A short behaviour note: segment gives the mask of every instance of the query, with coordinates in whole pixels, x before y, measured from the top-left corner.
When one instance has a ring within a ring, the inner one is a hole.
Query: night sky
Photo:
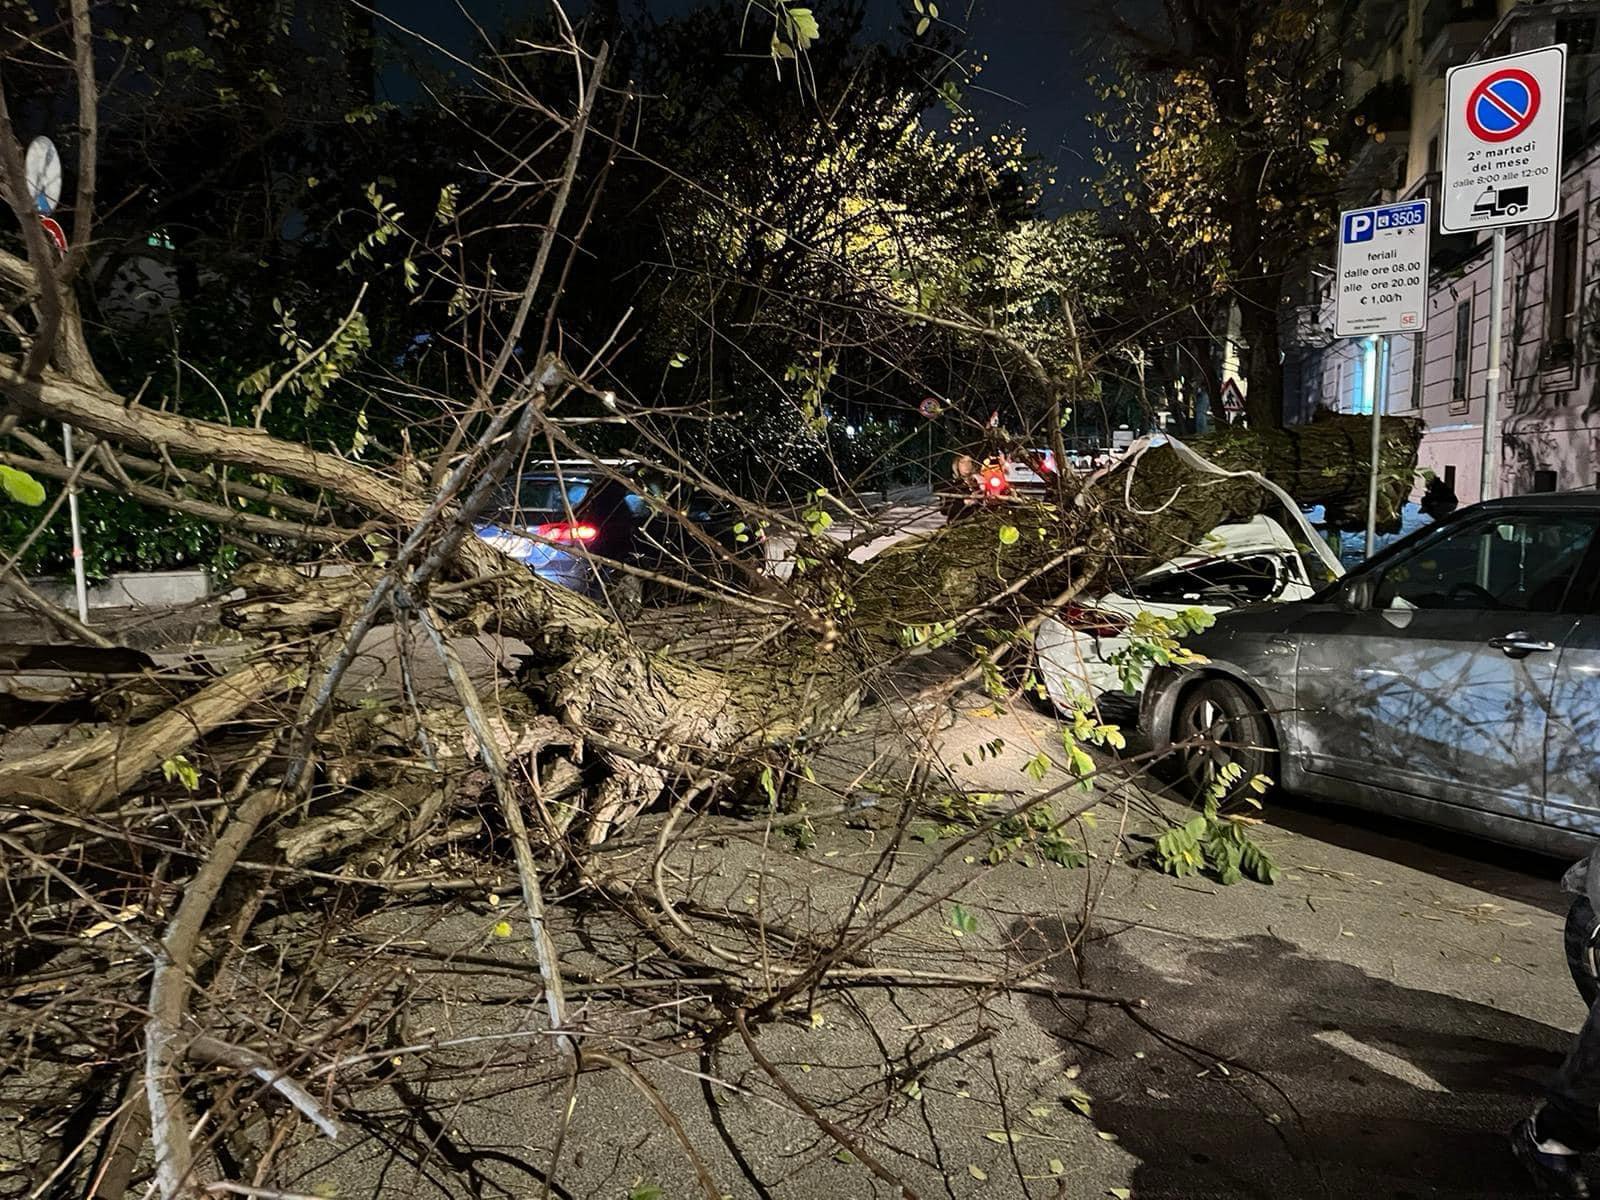
[[[973,50],[990,56],[979,86],[968,91],[967,99],[983,123],[1019,125],[1028,131],[1030,150],[1054,166],[1063,198],[1074,196],[1078,179],[1090,170],[1090,128],[1085,117],[1095,102],[1084,80],[1099,61],[1109,39],[1102,23],[1091,16],[1103,7],[1094,0],[946,0],[941,16],[967,30]],[[464,50],[475,37],[470,22],[453,0],[380,0],[379,7],[395,20],[452,50]],[[869,0],[868,34],[891,34],[911,0]],[[474,19],[491,30],[505,11],[515,11],[516,0],[461,0]],[[635,0],[657,16],[669,16],[693,8],[696,0]],[[1118,8],[1130,14],[1155,8],[1154,0],[1118,0]],[[812,0],[826,37],[829,0]],[[581,0],[565,5],[573,17],[582,10]],[[392,89],[403,89],[404,81],[385,80]]]

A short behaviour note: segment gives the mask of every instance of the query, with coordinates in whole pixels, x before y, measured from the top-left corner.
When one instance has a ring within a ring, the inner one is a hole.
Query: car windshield
[[[1131,588],[1133,599],[1161,603],[1203,602],[1237,604],[1270,599],[1280,588],[1280,564],[1271,555],[1253,555],[1239,558],[1217,559],[1174,570],[1162,569],[1136,579]]]

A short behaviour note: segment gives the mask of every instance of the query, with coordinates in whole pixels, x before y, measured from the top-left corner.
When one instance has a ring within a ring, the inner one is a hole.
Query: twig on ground
[[[793,1103],[824,1132],[842,1147],[853,1155],[875,1176],[887,1184],[899,1190],[902,1200],[919,1200],[918,1193],[876,1159],[857,1139],[823,1115],[792,1085],[760,1051],[747,1026],[744,1009],[735,1009],[732,1015],[735,1026],[752,1058],[789,1100]]]

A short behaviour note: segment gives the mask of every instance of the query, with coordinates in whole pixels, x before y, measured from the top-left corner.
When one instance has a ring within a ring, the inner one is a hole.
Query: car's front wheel
[[[1259,704],[1243,687],[1229,679],[1213,676],[1200,679],[1182,693],[1174,717],[1171,740],[1177,755],[1181,781],[1194,799],[1204,799],[1232,763],[1240,769],[1236,782],[1227,789],[1229,796],[1244,788],[1254,776],[1274,777],[1277,756],[1271,726]]]

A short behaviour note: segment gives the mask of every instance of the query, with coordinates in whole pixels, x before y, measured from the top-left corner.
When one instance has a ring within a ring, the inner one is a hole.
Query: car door
[[[1548,721],[1545,751],[1545,819],[1550,825],[1600,837],[1600,543],[1591,549],[1587,586],[1575,588],[1578,616],[1559,655]]]
[[[1562,647],[1576,622],[1571,599],[1594,537],[1596,518],[1586,513],[1556,510],[1516,512],[1501,508],[1466,517],[1352,578],[1342,594],[1367,598],[1365,605],[1312,605],[1293,631],[1299,646],[1296,674],[1296,750],[1306,770],[1420,797],[1541,821],[1547,722]]]

